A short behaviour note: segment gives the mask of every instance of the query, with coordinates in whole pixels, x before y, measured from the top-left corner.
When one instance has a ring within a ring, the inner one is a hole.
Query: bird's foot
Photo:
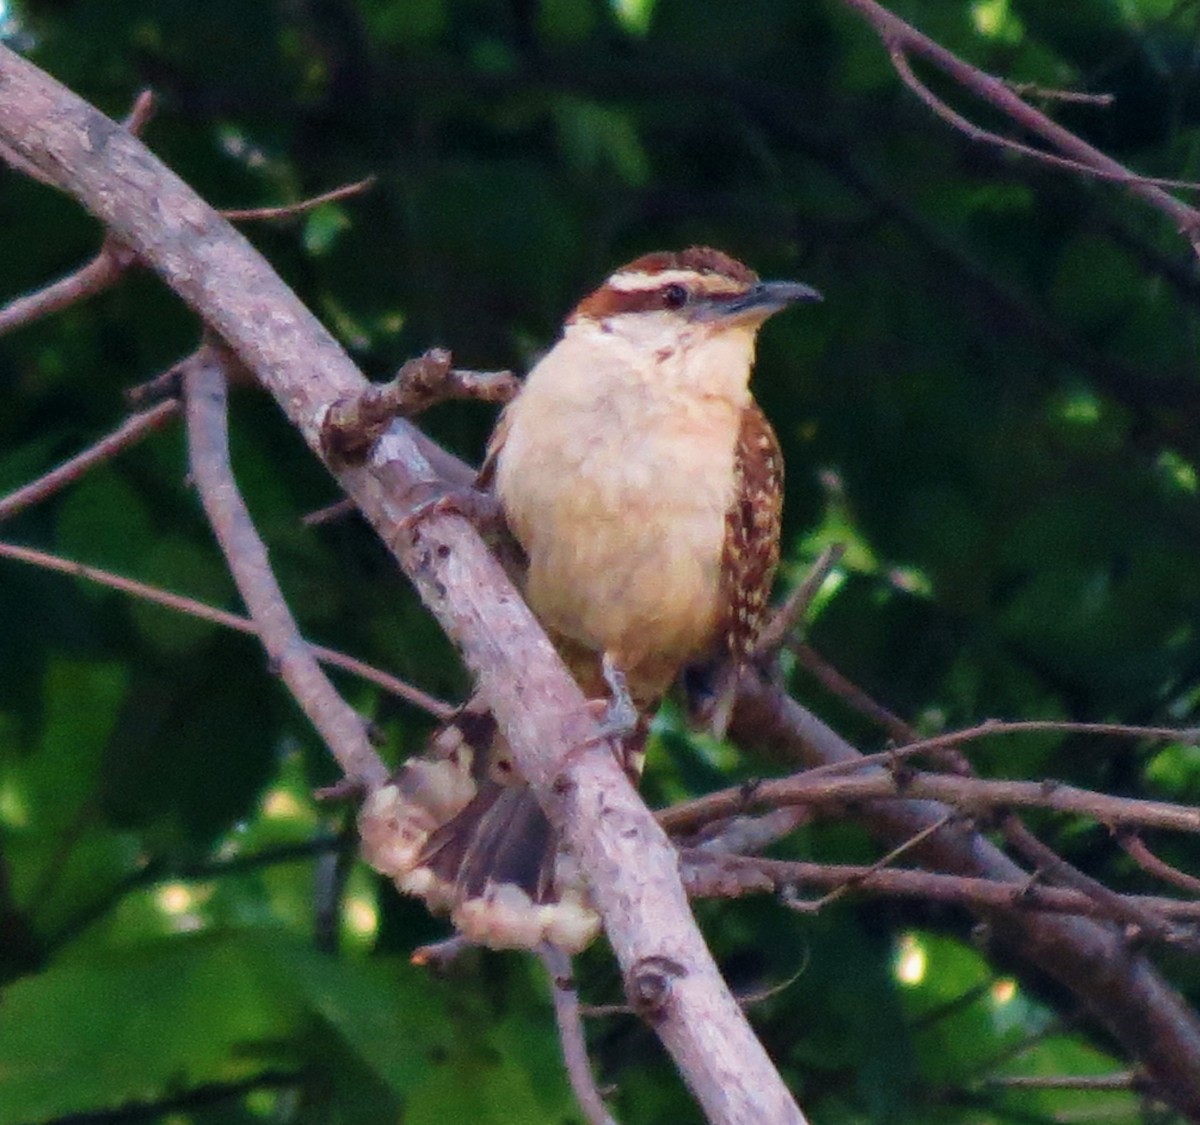
[[[481,491],[472,487],[430,482],[417,487],[432,493],[425,498],[415,502],[400,522],[400,527],[410,533],[431,516],[450,513],[462,516],[471,522],[481,534],[486,535],[505,527],[504,515],[498,500],[492,493]]]
[[[616,665],[610,654],[604,653],[601,665],[602,675],[610,693],[608,699],[589,699],[587,708],[596,720],[597,729],[577,746],[579,750],[611,740],[622,741],[637,733],[640,728],[638,711],[630,694],[625,676]]]

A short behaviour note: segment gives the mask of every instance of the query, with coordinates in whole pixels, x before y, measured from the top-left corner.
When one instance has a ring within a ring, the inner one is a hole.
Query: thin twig
[[[560,949],[545,943],[538,951],[549,978],[560,1042],[570,1084],[582,1111],[590,1125],[616,1125],[614,1118],[609,1114],[595,1082],[588,1056],[578,992],[574,981],[570,957]]]
[[[298,1098],[308,1085],[312,1077],[301,1070],[268,1069],[244,1079],[206,1082],[180,1090],[174,1086],[166,1087],[178,1091],[156,1100],[129,1100],[118,1107],[74,1112],[67,1116],[44,1121],[44,1125],[134,1125],[139,1122],[150,1122],[199,1116],[196,1111],[217,1107],[219,1116],[228,1115],[230,1106],[246,1096],[260,1090],[296,1090]]]
[[[426,944],[415,948],[410,956],[410,963],[419,967],[425,967],[438,971],[444,971],[460,956],[475,945],[461,934],[456,933],[440,941]]]
[[[1184,1114],[1200,1115],[1199,1023],[1189,1005],[1163,978],[1146,956],[1126,940],[1119,927],[1091,918],[1020,910],[1020,902],[1006,907],[970,907],[1000,951],[1033,964],[1074,995],[1140,1065],[1144,1066],[1158,1088],[1171,1091],[1171,1100]],[[860,753],[813,714],[762,677],[743,677],[732,728],[737,740],[806,762],[833,766],[854,761]],[[931,869],[1020,885],[1028,874],[981,834],[943,831],[925,844],[919,861]],[[946,811],[924,800],[869,801],[858,810],[873,836],[898,843]]]
[[[965,62],[874,0],[841,0],[844,5],[857,13],[872,26],[895,61],[898,56],[911,75],[906,58],[911,54],[923,58],[1022,127],[1047,141],[1059,152],[1075,161],[1090,175],[1125,184],[1131,192],[1168,217],[1196,248],[1200,233],[1200,212],[1176,199],[1150,178],[1137,175],[1024,101],[1002,81]],[[975,125],[965,121],[967,137],[977,136]],[[1033,149],[1031,155],[1040,160],[1047,154]]]
[[[1144,871],[1193,894],[1200,894],[1200,879],[1167,863],[1151,851],[1136,832],[1117,832],[1116,837],[1120,846]]]
[[[157,108],[155,95],[150,88],[141,90],[136,97],[133,105],[123,121],[124,128],[135,137],[141,136],[145,128],[152,119]]]
[[[1118,171],[1101,169],[1087,163],[1040,149],[979,126],[954,110],[928,88],[913,72],[906,53],[902,47],[892,46],[888,51],[893,65],[905,85],[929,108],[938,116],[973,141],[986,143],[1033,158],[1042,163],[1120,184],[1148,184],[1163,188],[1190,190],[1200,190],[1200,182],[1147,176],[1124,170]]]
[[[1153,933],[1161,924],[1157,918],[1138,912],[1138,907],[1128,905],[1101,883],[1085,875],[1037,838],[1015,814],[1009,813],[1003,817],[1001,826],[1006,840],[1016,853],[1037,869],[1040,875],[1060,884],[1073,887],[1101,902],[1112,917],[1134,924],[1147,933]],[[828,687],[862,713],[877,722],[894,737],[910,740],[911,746],[916,744],[916,731],[845,678],[816,652],[806,646],[796,646],[797,656]],[[954,773],[965,777],[973,774],[970,764],[958,749],[952,746],[935,752],[935,759],[949,765]]]
[[[934,834],[956,819],[958,814],[951,812],[925,827],[913,836],[898,845],[867,868],[864,878],[890,867],[900,857],[918,846]],[[813,902],[785,897],[785,904],[793,909],[807,913],[816,913],[839,898],[852,889],[856,880],[848,880]]]
[[[64,278],[26,296],[19,298],[0,308],[0,336],[19,327],[50,315],[81,300],[112,287],[136,261],[136,255],[107,233],[96,256],[92,260]],[[144,90],[139,93],[123,123],[126,130],[134,136],[139,136],[152,117],[156,107],[152,91]],[[53,181],[45,177],[41,171],[6,146],[0,146],[0,155],[19,170],[53,186]]]
[[[799,625],[825,581],[844,555],[846,547],[843,543],[832,543],[824,548],[805,576],[767,623],[761,632],[755,647],[757,655],[772,654],[784,646],[793,630],[798,629]]]
[[[972,727],[912,741],[897,747],[840,761],[832,762],[807,770],[801,775],[810,780],[842,777],[879,766],[890,766],[930,751],[991,737],[1027,733],[1084,733],[1107,737],[1142,738],[1155,741],[1176,740],[1190,744],[1200,739],[1200,732],[1195,728],[1145,727],[1131,725],[1050,720],[1023,720],[1007,721],[988,719]],[[1058,786],[1057,782],[1045,781],[1038,784],[1044,787]]]
[[[335,201],[368,191],[376,184],[378,178],[373,175],[360,180],[294,203],[270,207],[221,210],[220,215],[230,221],[246,221],[269,220],[292,217],[315,208],[323,204]]]
[[[1091,93],[1061,89],[1048,88],[1032,82],[1018,82],[1005,79],[1005,84],[1020,97],[1034,97],[1049,101],[1086,105],[1102,108],[1110,108],[1117,98],[1111,93]]]
[[[16,299],[0,309],[0,336],[39,319],[46,317],[82,300],[111,288],[136,260],[136,255],[108,234],[104,239],[95,257],[77,270],[55,282],[35,292]]]
[[[1103,1075],[1030,1075],[989,1077],[982,1080],[982,1085],[1012,1089],[1107,1091],[1144,1089],[1146,1083],[1145,1076],[1138,1071],[1121,1071]]]
[[[700,849],[681,849],[680,859],[689,894],[699,898],[734,898],[751,894],[774,893],[788,887],[826,888],[845,893],[916,899],[979,908],[999,908],[1073,914],[1113,921],[1122,921],[1087,892],[1030,881],[1006,881],[933,872],[922,869],[839,864],[825,864],[736,855],[715,856]],[[1163,923],[1175,923],[1193,928],[1200,924],[1200,902],[1147,895],[1121,896],[1125,903],[1156,916]],[[1153,937],[1156,941],[1195,945],[1200,938],[1195,932],[1182,933],[1165,925]]]
[[[115,430],[46,474],[0,499],[0,521],[7,520],[29,506],[39,503],[79,478],[96,465],[115,456],[148,434],[162,427],[179,413],[180,405],[177,401],[167,400],[146,411],[130,416]]]
[[[832,771],[824,767],[779,779],[762,781],[753,786],[735,786],[659,811],[659,823],[670,833],[694,828],[699,824],[752,809],[791,804],[842,804],[881,799],[910,799],[940,801],[971,815],[1013,807],[1045,809],[1086,816],[1109,826],[1133,826],[1165,828],[1186,833],[1200,833],[1200,808],[1165,802],[1111,796],[1052,781],[991,780],[914,771],[901,776],[882,771],[865,776],[839,776],[847,770]]]
[[[341,519],[355,512],[357,508],[353,501],[348,498],[343,499],[311,512],[303,516],[301,521],[304,526],[309,527],[318,526]]]
[[[913,744],[920,740],[919,732],[880,703],[844,675],[808,644],[798,641],[789,645],[800,665],[827,690],[882,729],[893,739],[902,744]],[[948,772],[964,775],[972,774],[970,763],[956,746],[950,745],[927,750],[929,760]]]
[[[95,567],[35,549],[0,541],[0,557],[5,557],[96,583],[181,613],[214,623],[250,636],[260,637],[259,629],[250,619],[162,589]],[[322,663],[341,669],[369,682],[419,708],[440,721],[446,721],[456,713],[457,708],[371,665],[333,649],[306,641],[313,655]]]
[[[1101,903],[1109,912],[1111,916],[1126,925],[1136,927],[1142,936],[1161,937],[1165,928],[1161,920],[1070,864],[1037,837],[1014,815],[1005,816],[1006,826],[1006,840],[1018,842],[1022,855],[1034,864],[1039,875],[1059,884],[1073,888]]]
[[[144,864],[105,889],[102,894],[65,921],[46,940],[47,949],[57,949],[66,945],[107,913],[131,891],[165,881],[207,881],[279,864],[318,859],[327,853],[342,847],[342,840],[332,836],[318,836],[310,839],[276,846],[222,860],[213,860],[169,866],[159,859]]]

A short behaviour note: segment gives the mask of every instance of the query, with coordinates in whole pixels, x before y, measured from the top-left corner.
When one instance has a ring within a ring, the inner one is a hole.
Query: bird
[[[736,671],[750,659],[767,611],[779,555],[783,470],[780,443],[749,389],[758,331],[768,318],[792,304],[821,300],[820,292],[800,282],[761,280],[749,267],[717,249],[699,247],[645,254],[618,269],[573,308],[554,344],[534,366],[498,420],[476,483],[497,502],[507,529],[506,567],[587,697],[605,701],[605,723],[619,727],[631,776],[638,775],[649,714],[685,669],[706,666]],[[426,752],[405,762],[390,783],[371,794],[359,815],[364,856],[403,890],[446,912],[466,939],[497,948],[534,948],[544,940],[574,953],[600,930],[584,881],[516,769],[486,704],[476,698],[434,736]]]

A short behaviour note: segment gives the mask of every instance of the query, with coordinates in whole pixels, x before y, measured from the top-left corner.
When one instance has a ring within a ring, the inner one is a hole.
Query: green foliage
[[[1121,189],[1038,167],[959,137],[901,87],[878,40],[837,0],[348,0],[294,3],[23,0],[6,30],[36,61],[115,117],[149,84],[160,98],[147,142],[216,205],[277,206],[374,174],[371,192],[244,230],[376,378],[427,346],[449,346],[464,366],[526,368],[577,298],[618,263],[647,250],[708,241],[743,257],[764,274],[813,282],[827,300],[771,323],[763,336],[755,388],[781,435],[788,467],[785,585],[796,583],[824,543],[850,544],[842,569],[813,605],[807,640],[888,707],[931,733],[991,716],[1195,724],[1200,703],[1200,536],[1196,281],[1187,243]],[[345,815],[310,798],[335,772],[251,639],[0,558],[0,1125],[25,1125],[135,1104],[169,1122],[574,1122],[543,983],[520,956],[471,955],[449,981],[406,966],[406,954],[445,929],[359,868],[330,891]],[[1004,1087],[997,1078],[1105,1073],[1127,1064],[1039,978],[1010,977],[970,944],[967,915],[948,908],[853,899],[809,917],[764,900],[703,905],[700,917],[732,983],[750,993],[796,978],[750,1010],[757,1027],[816,1123],[1144,1120],[1131,1094]],[[891,7],[973,63],[1013,81],[1114,94],[1112,108],[1046,101],[1055,117],[1135,167],[1164,176],[1196,176],[1200,111],[1193,69],[1198,9],[1171,1],[908,0]],[[234,466],[283,586],[306,634],[458,699],[466,683],[455,656],[367,530],[351,520],[309,529],[300,517],[336,499],[332,485],[270,403],[248,390],[233,397]],[[154,277],[135,271],[115,290],[6,337],[0,349],[0,491],[25,483],[111,428],[123,411],[121,393],[194,348],[199,326]],[[164,431],[4,526],[2,536],[241,610],[189,486],[179,432]],[[972,749],[979,770],[1195,803],[1200,777],[1195,746],[1033,735]],[[43,284],[89,259],[102,235],[69,199],[10,174],[0,192],[0,301]],[[624,1123],[698,1121],[697,1111],[650,1034],[625,1016],[589,1026],[593,1056]],[[783,767],[690,738],[669,708],[659,723],[646,789],[669,801]],[[1037,828],[1092,875],[1131,891],[1162,892],[1089,823],[1064,819]],[[346,696],[374,720],[392,761],[420,746],[429,720],[344,676]],[[813,824],[779,847],[779,855],[847,862],[879,855],[856,826]],[[866,751],[882,747],[883,735],[793,667],[789,687]],[[477,460],[492,412],[456,405],[431,412],[427,428],[450,448]],[[617,1001],[621,987],[602,948],[580,965],[587,1000]],[[314,917],[339,917],[340,956],[313,949]],[[1180,956],[1165,967],[1192,1001],[1200,994],[1196,970]],[[1163,857],[1196,871],[1192,840],[1160,839]],[[939,81],[937,91],[990,128],[1007,126]]]

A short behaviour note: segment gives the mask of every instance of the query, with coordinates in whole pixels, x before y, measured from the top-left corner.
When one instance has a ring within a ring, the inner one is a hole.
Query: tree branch
[[[1054,149],[1075,161],[1080,169],[1120,183],[1170,219],[1178,231],[1191,241],[1194,249],[1200,250],[1200,212],[1176,199],[1150,179],[1139,175],[1097,149],[1026,102],[1006,83],[970,65],[873,0],[841,0],[845,5],[866,20],[877,33],[893,58],[909,54],[921,57],[1025,129],[1049,142]],[[967,135],[984,139],[983,132],[968,124]],[[1032,150],[1034,156],[1045,156]]]
[[[1134,1059],[1141,1061],[1158,1094],[1191,1118],[1200,1120],[1200,1021],[1142,954],[1131,948],[1120,929],[1079,917],[1063,917],[1011,909],[977,908],[995,942],[1067,987]],[[744,676],[733,718],[733,733],[740,743],[767,747],[814,766],[836,767],[857,762],[861,755],[820,720],[766,681]],[[917,861],[932,870],[1024,886],[1029,875],[976,832],[944,830],[927,839],[916,851]],[[876,836],[895,845],[943,817],[947,807],[932,800],[901,799],[864,802],[859,812]]]
[[[251,636],[259,636],[259,630],[251,620],[185,596],[177,594],[95,567],[34,549],[0,541],[0,556],[86,580],[175,611],[220,625]],[[449,719],[458,709],[408,683],[358,659],[322,645],[309,643],[309,648],[318,661],[350,673],[375,685],[442,721]]]
[[[689,893],[696,897],[738,897],[749,894],[774,893],[789,888],[809,887],[826,890],[954,904],[969,908],[988,908],[1075,914],[1106,921],[1121,921],[1106,906],[1084,892],[1068,888],[1048,886],[1028,877],[1024,882],[1008,882],[913,869],[862,865],[839,865],[771,859],[740,855],[715,855],[700,849],[683,849],[681,858]],[[1193,947],[1198,939],[1193,928],[1200,923],[1200,902],[1155,896],[1123,896],[1127,902],[1158,916],[1162,922],[1187,924],[1188,932],[1161,931],[1162,941]]]
[[[750,808],[768,808],[794,804],[829,805],[891,798],[938,801],[954,807],[967,814],[986,817],[990,813],[1011,808],[1038,808],[1087,816],[1110,827],[1125,826],[1166,828],[1187,833],[1200,833],[1200,808],[1173,803],[1111,796],[1048,780],[1044,781],[997,780],[900,770],[893,772],[875,768],[863,776],[833,777],[825,773],[811,778],[807,771],[787,777],[724,789],[660,811],[659,822],[670,832],[694,828],[698,823],[743,812]]]
[[[228,363],[217,344],[209,344],[182,365],[191,472],[211,526],[272,663],[340,765],[347,778],[371,790],[385,783],[390,771],[370,746],[365,720],[342,699],[325,676],[300,633],[270,567],[266,549],[258,535],[233,477],[228,447],[226,370]]]
[[[596,1086],[588,1057],[582,1022],[582,1014],[569,956],[562,950],[546,945],[539,952],[549,977],[562,1050],[570,1083],[589,1125],[617,1125],[608,1111]]]
[[[139,441],[148,434],[161,428],[179,413],[179,402],[169,399],[141,413],[131,415],[114,431],[36,480],[0,498],[0,521],[7,520],[26,508],[41,502],[81,477],[96,465],[113,457]]]

